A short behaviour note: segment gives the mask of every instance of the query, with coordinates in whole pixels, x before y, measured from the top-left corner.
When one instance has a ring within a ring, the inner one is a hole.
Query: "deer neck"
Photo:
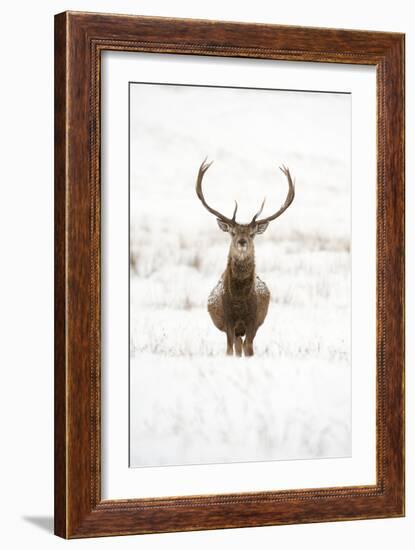
[[[241,258],[230,253],[228,257],[228,263],[227,270],[230,276],[231,281],[235,281],[237,283],[245,283],[249,284],[253,280],[255,273],[255,259],[254,254]]]

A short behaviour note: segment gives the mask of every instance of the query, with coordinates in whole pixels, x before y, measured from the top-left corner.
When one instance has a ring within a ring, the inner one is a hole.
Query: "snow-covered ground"
[[[192,88],[163,86],[131,85],[131,297],[130,386],[131,466],[141,466],[349,456],[351,452],[350,280],[350,96],[335,94]],[[291,207],[256,240],[256,270],[272,291],[269,313],[254,342],[254,358],[226,358],[226,337],[213,326],[206,309],[207,297],[225,268],[229,239],[197,199],[194,189],[198,167],[205,156],[216,161],[205,175],[204,188],[208,202],[230,216],[235,198],[239,203],[237,221],[248,222],[266,195],[266,215],[280,206],[288,186],[277,165],[286,163],[296,180],[296,197]]]

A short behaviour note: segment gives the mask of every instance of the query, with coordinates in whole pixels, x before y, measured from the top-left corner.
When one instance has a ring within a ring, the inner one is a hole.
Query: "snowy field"
[[[131,85],[131,226],[130,259],[131,330],[130,349],[130,462],[132,467],[162,465],[342,457],[351,455],[350,266],[350,95],[143,85]],[[237,221],[248,222],[266,195],[265,216],[276,210],[285,198],[287,183],[277,165],[287,164],[296,181],[296,198],[290,208],[255,240],[257,272],[272,292],[269,313],[254,342],[254,358],[226,358],[226,336],[214,327],[206,310],[207,297],[225,268],[230,237],[219,230],[215,218],[203,208],[194,191],[198,167],[206,156],[215,161],[204,178],[205,196],[209,203],[230,217],[235,198],[239,205]]]

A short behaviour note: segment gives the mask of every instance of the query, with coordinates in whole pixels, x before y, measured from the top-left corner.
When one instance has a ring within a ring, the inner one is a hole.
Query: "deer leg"
[[[244,354],[246,356],[253,356],[254,354],[253,345],[253,341],[255,337],[256,333],[255,329],[248,328],[250,329],[247,329],[246,335],[243,346]]]
[[[233,355],[234,337],[234,330],[228,327],[226,332],[227,336],[227,355],[231,356]]]
[[[253,341],[248,339],[248,337],[247,336],[244,342],[244,355],[247,356],[252,356],[254,355],[253,346]]]
[[[235,339],[235,353],[238,357],[242,356],[242,346],[243,348],[242,338],[239,336],[238,335]]]

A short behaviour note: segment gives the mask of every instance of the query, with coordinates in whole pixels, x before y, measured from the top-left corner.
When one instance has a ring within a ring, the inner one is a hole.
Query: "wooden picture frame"
[[[90,537],[360,519],[404,516],[404,34],[390,33],[118,15],[66,12],[55,16],[55,534],[65,538]],[[375,485],[183,497],[101,500],[101,407],[100,264],[101,260],[100,201],[100,61],[103,50],[114,50],[349,64],[374,65],[377,73],[377,393],[376,446],[377,480]]]

